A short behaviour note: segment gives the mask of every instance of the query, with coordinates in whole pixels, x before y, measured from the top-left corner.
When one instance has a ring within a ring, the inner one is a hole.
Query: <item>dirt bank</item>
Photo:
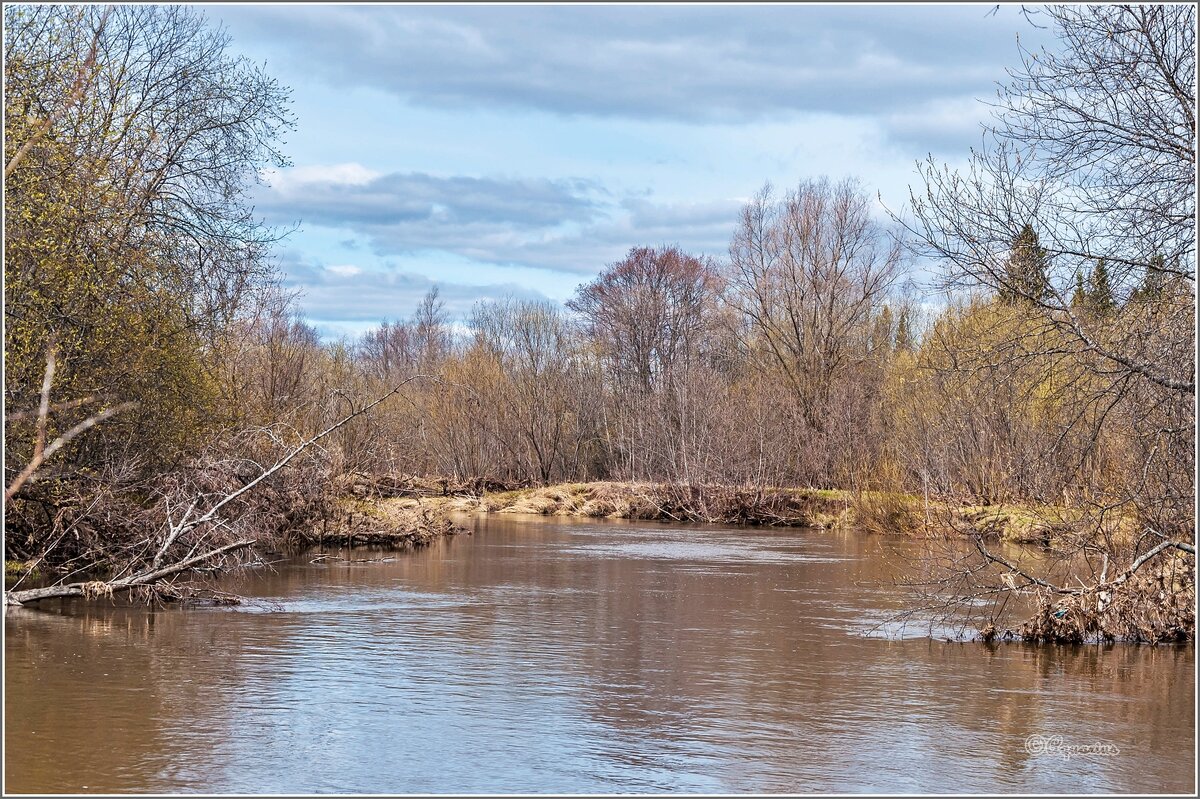
[[[881,534],[931,535],[982,534],[984,538],[1045,545],[1058,536],[1069,532],[1075,519],[1069,511],[1058,508],[1021,507],[1009,505],[961,506],[925,501],[919,496],[895,493],[795,488],[755,489],[725,486],[684,486],[649,483],[590,482],[494,490],[468,487],[449,488],[446,481],[414,479],[406,482],[408,497],[388,489],[386,497],[361,484],[354,493],[362,508],[435,510],[456,513],[504,513],[743,525],[800,526],[821,528],[854,527]]]
[[[452,522],[447,516],[443,503],[429,501],[398,498],[378,498],[344,497],[335,502],[333,515],[306,529],[295,531],[292,543],[300,545],[373,545],[399,549],[408,549],[426,546],[441,537],[469,533],[465,528]]]

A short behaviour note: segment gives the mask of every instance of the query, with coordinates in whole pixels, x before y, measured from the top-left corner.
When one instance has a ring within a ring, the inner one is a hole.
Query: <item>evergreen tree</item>
[[[1116,306],[1115,300],[1108,274],[1108,270],[1104,258],[1099,258],[1091,273],[1089,289],[1087,293],[1088,305],[1091,311],[1102,316],[1112,313]]]
[[[1077,270],[1075,276],[1075,286],[1070,303],[1072,309],[1077,311],[1082,310],[1087,306],[1087,294],[1084,277],[1081,270]]]
[[[1011,305],[1021,300],[1036,302],[1044,299],[1048,295],[1049,285],[1047,275],[1047,252],[1040,245],[1037,234],[1032,225],[1027,223],[1013,240],[1008,260],[1005,266],[1005,277],[999,293],[1001,301]]]
[[[877,352],[889,352],[894,341],[893,326],[893,315],[889,305],[884,304],[876,319],[871,344],[873,350]]]
[[[1145,269],[1142,281],[1138,287],[1134,290],[1130,298],[1130,302],[1151,302],[1161,299],[1166,288],[1168,276],[1165,266],[1165,259],[1160,255],[1155,255]]]

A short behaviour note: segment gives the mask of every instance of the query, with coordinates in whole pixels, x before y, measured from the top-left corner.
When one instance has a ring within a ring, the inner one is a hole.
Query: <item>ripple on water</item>
[[[619,557],[679,561],[683,562],[694,561],[720,563],[836,563],[849,559],[842,557],[833,557],[732,544],[713,544],[690,541],[676,541],[646,542],[636,541],[627,543],[580,545],[565,550],[564,554],[588,557]]]

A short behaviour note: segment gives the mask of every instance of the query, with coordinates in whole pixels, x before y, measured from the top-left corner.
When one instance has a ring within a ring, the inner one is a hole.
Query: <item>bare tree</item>
[[[715,268],[708,261],[687,255],[675,247],[657,249],[632,248],[626,258],[607,267],[595,280],[580,287],[568,306],[583,317],[589,335],[600,347],[613,368],[617,380],[648,393],[671,379],[676,368],[683,367],[698,356],[702,337],[711,325],[718,284]]]
[[[493,430],[510,454],[517,454],[524,461],[524,472],[544,482],[561,473],[568,453],[570,436],[577,419],[577,398],[572,390],[576,371],[570,329],[561,311],[551,304],[510,299],[481,303],[476,307],[472,319],[476,347],[498,367],[496,375],[501,379],[490,387],[497,415]]]
[[[631,249],[626,258],[605,268],[596,279],[580,287],[568,306],[580,315],[587,339],[593,343],[611,381],[612,392],[607,405],[609,451],[624,462],[624,472],[634,479],[651,474],[668,475],[689,482],[693,478],[697,437],[703,434],[698,415],[717,404],[712,390],[703,391],[701,374],[713,359],[720,285],[716,268],[710,261],[687,255],[676,247]]]
[[[1050,6],[1046,11],[1058,32],[1059,50],[1023,51],[1023,65],[1000,91],[994,122],[984,148],[974,152],[966,173],[949,172],[930,160],[919,166],[923,187],[911,193],[913,221],[907,223],[921,252],[944,263],[949,285],[985,286],[1008,296],[1021,296],[1040,309],[1046,322],[1070,334],[1079,348],[1102,359],[1099,369],[1134,373],[1175,393],[1194,394],[1193,308],[1195,293],[1195,8],[1186,5],[1102,6]],[[1116,301],[1125,302],[1140,285],[1170,283],[1171,290],[1160,295],[1159,313],[1152,325],[1109,326],[1072,308],[1071,297],[1079,275],[1089,275],[1102,258]],[[1036,230],[1044,256],[1047,282],[1032,287],[1007,269],[1012,244],[1028,229]]]
[[[413,316],[411,324],[419,368],[425,371],[433,369],[448,354],[451,340],[447,325],[448,317],[437,286],[433,286],[427,291]]]
[[[820,430],[832,387],[846,370],[867,358],[866,333],[900,275],[902,258],[899,243],[872,217],[869,197],[850,179],[835,185],[824,179],[802,183],[776,202],[768,185],[745,208],[731,247],[730,302],[751,321],[755,345],[771,359],[795,391],[809,425]]]
[[[1062,502],[1072,506],[1071,524],[1053,536],[1052,576],[1006,561],[975,536],[978,558],[962,560],[958,585],[999,594],[1033,590],[1042,601],[1038,617],[1025,630],[1030,637],[1064,638],[1125,634],[1155,640],[1189,633],[1195,622],[1175,611],[1194,602],[1195,184],[1195,7],[1184,5],[1051,6],[1044,10],[1058,37],[1056,47],[1022,54],[1022,64],[1000,89],[994,124],[964,173],[952,172],[929,160],[918,166],[923,185],[911,193],[912,219],[907,222],[917,252],[944,265],[944,287],[995,292],[1008,308],[1002,312],[982,308],[980,319],[995,318],[986,346],[955,365],[993,374],[1033,374],[1020,414],[1035,410],[1059,428],[1029,450],[1077,458]]]

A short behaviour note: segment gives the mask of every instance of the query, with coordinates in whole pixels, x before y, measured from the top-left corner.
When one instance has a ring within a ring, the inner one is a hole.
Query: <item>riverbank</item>
[[[296,530],[290,544],[301,546],[350,546],[365,545],[384,546],[399,550],[423,547],[442,537],[471,533],[468,529],[456,524],[446,516],[447,510],[433,504],[397,499],[365,499],[344,497],[335,503],[335,515],[306,530]]]
[[[477,486],[453,488],[445,481],[411,479],[401,484],[356,483],[347,507],[360,513],[392,513],[405,509],[470,514],[500,513],[757,526],[813,527],[822,529],[855,528],[874,533],[912,536],[979,535],[990,540],[1045,545],[1073,530],[1081,516],[1068,509],[1049,506],[992,505],[988,506],[953,505],[903,493],[796,488],[755,489],[725,486],[684,486],[656,483],[589,482],[488,490]]]
[[[299,551],[313,547],[347,547],[369,545],[401,551],[424,547],[443,537],[471,533],[467,529],[451,521],[444,511],[429,506],[391,500],[362,501],[343,497],[329,502],[334,511],[326,514],[317,525],[292,529],[286,537],[274,543],[249,540],[224,547],[230,554],[238,551],[253,552],[256,547]],[[116,593],[139,591],[145,595],[167,601],[194,600],[209,601],[213,592],[207,587],[182,589],[163,579],[188,569],[179,566],[121,577],[110,572],[89,574],[88,579],[64,584],[53,583],[54,571],[42,569],[39,561],[5,561],[5,605],[16,606],[53,598],[111,596]],[[190,568],[212,574],[216,568],[198,561]],[[238,604],[237,596],[217,592],[223,604]],[[252,555],[250,563],[261,562],[261,558]]]

